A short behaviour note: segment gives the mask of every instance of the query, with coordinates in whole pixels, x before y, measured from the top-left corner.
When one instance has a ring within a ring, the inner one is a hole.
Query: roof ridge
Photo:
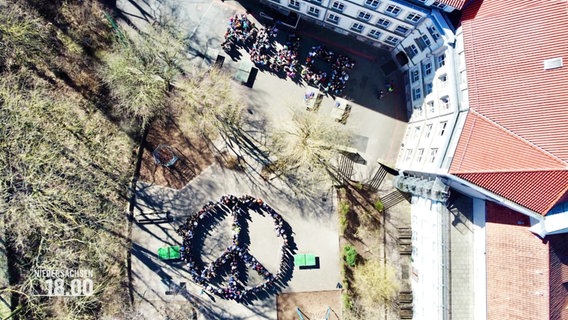
[[[522,136],[517,134],[513,131],[512,131],[501,125],[496,121],[483,114],[479,112],[474,108],[470,108],[470,111],[472,111],[481,118],[494,125],[498,128],[504,131],[510,135],[520,140],[534,149],[539,151],[553,159],[554,159],[565,165],[568,169],[568,163],[562,159],[552,153],[548,151],[528,140]]]

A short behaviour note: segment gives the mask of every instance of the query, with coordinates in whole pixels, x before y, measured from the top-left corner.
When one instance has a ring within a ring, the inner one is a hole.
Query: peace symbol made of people
[[[274,292],[286,284],[291,277],[292,268],[291,261],[291,245],[293,241],[290,228],[281,215],[260,199],[249,196],[238,197],[231,195],[225,195],[217,202],[210,201],[178,228],[177,232],[183,239],[183,245],[181,251],[182,258],[185,262],[193,281],[203,287],[202,291],[227,299],[242,301],[261,298],[265,295]],[[248,223],[251,213],[255,213],[272,218],[274,223],[275,237],[281,237],[282,242],[279,268],[277,272],[273,273],[268,270],[259,259],[249,252],[249,246]],[[216,221],[222,220],[231,217],[232,241],[223,253],[208,263],[202,262],[198,238],[203,236],[205,228]],[[257,276],[251,277],[250,272],[255,272]],[[250,280],[255,277],[257,281]]]

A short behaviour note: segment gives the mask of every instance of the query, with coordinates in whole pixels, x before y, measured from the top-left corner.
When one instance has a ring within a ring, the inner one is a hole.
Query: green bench
[[[171,246],[167,247],[163,247],[158,249],[158,257],[163,260],[170,260],[179,259],[181,258],[180,247],[181,246]]]
[[[316,266],[317,262],[316,261],[316,256],[313,254],[298,254],[294,255],[294,265],[297,267],[312,267]]]

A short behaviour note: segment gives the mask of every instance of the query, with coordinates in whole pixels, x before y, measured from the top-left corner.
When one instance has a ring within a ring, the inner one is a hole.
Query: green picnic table
[[[181,257],[180,250],[180,246],[170,246],[168,247],[163,247],[158,249],[158,254],[159,258],[163,260],[167,260],[180,259]]]
[[[316,256],[313,254],[298,254],[294,255],[294,265],[298,267],[311,267],[316,266]]]

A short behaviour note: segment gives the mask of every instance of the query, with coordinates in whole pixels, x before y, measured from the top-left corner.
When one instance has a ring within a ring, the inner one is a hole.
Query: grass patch
[[[377,211],[382,212],[383,212],[384,208],[384,206],[381,200],[379,199],[374,203],[374,207]]]

